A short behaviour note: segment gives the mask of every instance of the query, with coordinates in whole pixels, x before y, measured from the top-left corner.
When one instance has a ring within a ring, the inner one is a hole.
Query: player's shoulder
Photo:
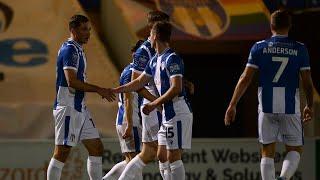
[[[167,60],[165,61],[174,60],[181,60],[181,57],[173,50],[171,49],[169,49],[164,53],[163,58]]]
[[[132,64],[127,65],[122,71],[121,76],[121,77],[129,75],[131,75],[132,71]]]
[[[305,44],[299,41],[293,40],[294,43],[296,47],[300,48],[304,48],[302,49],[306,48]]]
[[[256,42],[252,45],[251,52],[254,51],[258,51],[262,49],[267,46],[268,46],[269,40],[270,39],[263,39],[265,40],[261,40]]]
[[[73,45],[75,44],[68,42],[70,41],[65,41],[67,42],[64,42],[60,49],[60,52],[67,53],[78,53],[78,49],[77,49],[76,45]]]

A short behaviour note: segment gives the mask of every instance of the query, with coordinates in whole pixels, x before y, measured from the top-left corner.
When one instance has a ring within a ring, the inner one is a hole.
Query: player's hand
[[[307,122],[311,121],[313,113],[312,110],[313,109],[307,106],[306,105],[303,111],[303,123],[307,123]]]
[[[97,92],[101,97],[106,99],[110,102],[114,101],[116,97],[112,91],[110,90],[112,89],[107,88],[109,89],[103,88],[99,88],[97,91]]]
[[[235,121],[236,111],[236,107],[230,106],[229,106],[226,112],[224,121],[226,126],[228,126],[232,123],[230,122],[233,122]]]
[[[192,82],[185,80],[184,82],[184,86],[187,88],[190,95],[194,95],[194,84]]]
[[[147,115],[149,115],[151,111],[152,112],[157,106],[152,103],[148,103],[147,105],[146,103],[142,109],[143,113]]]
[[[132,131],[133,127],[129,125],[128,124],[123,135],[122,136],[123,139],[132,138]]]

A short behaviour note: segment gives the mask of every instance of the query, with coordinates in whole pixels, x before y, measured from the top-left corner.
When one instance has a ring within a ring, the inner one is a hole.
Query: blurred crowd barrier
[[[186,171],[186,180],[247,180],[260,180],[260,159],[259,146],[256,139],[193,139],[192,144],[192,149],[183,153],[182,157]],[[52,154],[54,146],[53,141],[43,141],[39,140],[35,141],[12,141],[1,141],[0,143],[0,179],[5,180],[30,180],[45,179],[46,170]],[[305,140],[304,152],[301,159],[299,167],[294,176],[294,180],[317,180],[320,178],[319,174],[320,170],[320,139],[311,138]],[[87,153],[82,145],[74,148],[73,149],[62,172],[62,179],[68,180],[73,179],[84,180],[88,179],[86,168]],[[105,173],[109,171],[115,163],[122,161],[122,157],[117,139],[103,139],[104,148],[103,161],[103,169]],[[158,163],[154,162],[146,166],[143,172],[144,180],[161,180],[161,176],[158,169]],[[285,155],[284,147],[278,144],[275,158],[276,172],[278,175],[281,169],[281,165]]]

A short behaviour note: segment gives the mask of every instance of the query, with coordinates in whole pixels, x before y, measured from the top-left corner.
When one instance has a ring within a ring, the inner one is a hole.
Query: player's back
[[[169,48],[163,51],[160,55],[156,55],[151,61],[146,69],[146,73],[153,76],[156,86],[157,90],[161,96],[165,94],[169,90],[172,85],[170,79],[176,76],[183,78],[184,74],[184,64],[182,58],[175,53],[172,49]],[[188,113],[192,112],[190,104],[186,100],[186,93],[184,87],[182,87],[182,90],[179,95],[168,101],[163,104],[164,110],[164,114],[165,120],[169,120],[173,118],[177,114]]]
[[[308,55],[306,48],[303,44],[290,39],[286,36],[274,36],[269,39],[258,42],[252,47],[249,58],[248,66],[254,67],[259,69],[259,89],[258,93],[259,101],[259,109],[266,113],[275,113],[296,114],[300,113],[299,82],[299,71],[305,68],[309,68]]]
[[[132,96],[132,107],[133,113],[132,115],[133,123],[136,127],[140,122],[140,114],[139,116],[140,111],[140,107],[142,103],[142,97],[141,97],[135,92],[131,92]],[[116,122],[117,125],[121,125],[123,122],[125,117],[124,108],[125,104],[124,97],[124,93],[119,93],[119,100],[118,105],[119,107],[118,114]],[[120,86],[128,83],[131,82],[132,70],[132,64],[129,64],[129,65],[125,67],[120,76],[119,82]]]
[[[152,47],[151,44],[151,42],[148,38],[137,50],[134,55],[133,60],[132,66],[132,70],[137,72],[142,73],[145,69],[148,64],[154,56],[155,55],[155,51]],[[157,91],[154,83],[153,80],[149,82],[145,87],[149,92],[155,96],[159,96],[159,94]],[[143,104],[149,103],[150,102],[146,99],[145,98]]]

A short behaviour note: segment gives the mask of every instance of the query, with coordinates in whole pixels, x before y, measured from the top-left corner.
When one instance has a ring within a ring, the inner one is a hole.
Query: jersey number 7
[[[288,63],[289,58],[287,57],[272,57],[272,61],[275,62],[281,62],[281,64],[277,72],[274,77],[273,82],[273,83],[277,83],[279,80],[282,74]]]

